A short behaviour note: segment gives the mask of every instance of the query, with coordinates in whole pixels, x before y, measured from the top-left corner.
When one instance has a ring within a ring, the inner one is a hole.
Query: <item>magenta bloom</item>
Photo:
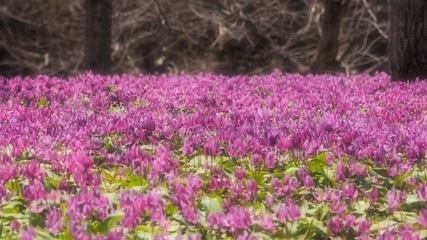
[[[398,234],[399,234],[399,238],[403,240],[419,240],[420,238],[420,237],[418,233],[419,232],[415,232],[411,224],[407,223],[405,223],[404,226],[400,226]]]
[[[427,226],[427,210],[422,210],[419,212],[420,216],[421,217],[417,218],[419,224],[423,226]]]
[[[265,165],[269,168],[274,168],[275,166],[275,153],[273,152],[268,152],[265,157]]]
[[[367,167],[364,163],[359,169],[358,174],[360,176],[366,176],[367,172]]]
[[[230,227],[232,232],[234,232],[239,229],[247,229],[252,222],[249,212],[247,209],[243,209],[239,207],[235,206],[233,206],[229,209],[229,213],[228,213],[226,218],[227,218],[228,227]]]
[[[122,225],[127,228],[130,229],[134,229],[139,223],[140,213],[138,212],[133,208],[130,208],[126,209],[124,216],[122,220]]]
[[[73,157],[75,160],[80,171],[85,171],[91,169],[93,165],[93,158],[88,156],[83,152],[78,151]]]
[[[273,177],[271,181],[271,184],[275,193],[275,194],[283,196],[289,195],[292,191],[296,191],[298,188],[298,181],[290,175],[285,175],[282,181],[283,182],[283,186],[279,179]]]
[[[255,166],[257,166],[261,164],[261,156],[258,154],[253,154],[251,160],[251,164]]]
[[[264,213],[259,217],[259,221],[262,228],[267,231],[275,231],[276,228],[272,218],[270,215]]]
[[[274,202],[274,198],[269,194],[268,194],[265,199],[265,201],[266,205],[270,207],[273,206]]]
[[[17,222],[16,218],[11,224],[10,226],[12,231],[16,231],[20,229],[21,225],[20,224],[18,220]]]
[[[343,228],[343,224],[341,219],[337,216],[339,215],[335,215],[335,216],[329,219],[327,225],[329,230],[336,233],[340,232]]]
[[[191,145],[188,141],[185,141],[182,148],[183,154],[186,156],[191,156],[191,155],[193,152],[194,151],[192,146]]]
[[[326,200],[330,199],[331,195],[330,196],[329,190],[327,187],[324,191],[323,196],[321,190],[319,189],[317,189],[317,192],[313,193],[313,196],[317,201],[322,202]]]
[[[427,182],[423,181],[425,182],[419,184],[416,190],[416,192],[421,201],[422,201],[426,202],[427,200]]]
[[[393,188],[391,192],[388,192],[386,196],[385,197],[387,201],[388,206],[391,211],[396,211],[398,210],[398,206],[400,202],[400,198],[399,194],[395,189],[393,185]]]
[[[353,227],[355,225],[356,221],[356,216],[355,216],[351,214],[347,215],[345,218],[345,222],[346,226],[351,227]]]
[[[279,220],[284,221],[294,221],[299,219],[301,215],[300,212],[298,205],[297,205],[290,199],[286,199],[286,204],[284,205],[280,203],[276,208],[275,213],[276,216]]]
[[[242,180],[247,177],[245,166],[241,167],[243,168],[237,168],[236,166],[235,171],[235,176],[238,180]]]
[[[341,183],[345,182],[347,178],[346,175],[347,169],[342,161],[339,161],[336,167],[336,181],[340,183]]]
[[[359,233],[360,232],[365,233],[369,233],[370,229],[370,225],[369,221],[365,218],[361,220],[360,219],[358,226]]]
[[[331,164],[335,163],[335,159],[333,158],[334,157],[328,154],[325,159],[326,164],[330,165]]]
[[[59,208],[58,208],[55,207],[50,210],[49,211],[46,216],[46,227],[51,233],[55,234],[60,232],[62,228],[63,224],[62,214],[62,210]]]
[[[199,175],[195,175],[191,173],[187,176],[186,180],[188,187],[192,190],[193,194],[197,193],[199,189],[203,186],[203,182]]]
[[[220,221],[217,214],[216,214],[212,212],[210,212],[207,218],[207,224],[208,228],[213,229],[219,229],[220,225]]]
[[[246,200],[249,201],[253,200],[256,196],[257,191],[258,189],[258,185],[254,178],[250,178],[246,183],[246,189],[247,193],[246,196]]]
[[[357,199],[358,195],[358,190],[354,188],[354,187],[351,183],[347,183],[343,188],[342,193],[343,197],[345,198],[353,201]]]
[[[413,176],[409,176],[405,178],[404,182],[409,185],[414,186],[416,184],[416,180]]]
[[[368,200],[372,202],[377,201],[378,201],[379,197],[378,194],[378,190],[377,188],[373,188],[370,193],[366,196]]]
[[[199,222],[199,217],[196,213],[193,207],[189,206],[187,208],[183,210],[183,215],[185,220],[191,223],[195,224]]]
[[[315,185],[315,184],[312,178],[310,177],[312,176],[306,175],[303,179],[303,183],[305,187],[305,188],[310,189],[314,187]]]
[[[29,226],[27,226],[25,230],[23,232],[21,238],[23,240],[31,240],[35,239],[36,235],[36,233],[33,227]]]

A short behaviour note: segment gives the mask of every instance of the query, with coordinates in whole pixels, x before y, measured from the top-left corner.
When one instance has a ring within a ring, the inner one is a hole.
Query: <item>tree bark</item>
[[[421,79],[427,79],[427,1],[423,0],[390,0],[390,17],[389,50],[389,58],[391,77],[392,81],[414,81],[417,77]]]
[[[344,11],[347,7],[349,2],[348,0],[323,0],[324,8],[323,20],[321,26],[321,36],[319,50],[317,54],[314,58],[311,65],[311,71],[318,73],[323,73],[327,71],[337,71],[339,68],[339,64],[336,59],[339,48],[339,34],[342,16]]]
[[[85,0],[86,19],[85,34],[85,65],[86,69],[91,70],[95,73],[108,74],[111,68],[111,27],[112,5],[112,0]]]

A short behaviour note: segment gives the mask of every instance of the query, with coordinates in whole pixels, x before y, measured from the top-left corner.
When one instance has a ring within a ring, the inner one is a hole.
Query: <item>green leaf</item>
[[[37,235],[36,239],[40,239],[51,240],[52,238],[52,236],[48,235],[50,234],[42,231],[36,231],[36,235]]]
[[[427,230],[421,230],[419,233],[420,240],[421,239],[426,239],[427,237]]]
[[[128,186],[130,187],[139,186],[145,187],[149,185],[148,184],[147,180],[141,176],[137,176],[132,174],[130,178],[131,178],[131,180]]]
[[[51,171],[47,171],[47,177],[55,181],[60,181],[63,179]]]
[[[100,222],[97,227],[98,228],[97,230],[102,233],[107,233],[108,231],[109,230],[114,228],[114,224],[115,224],[120,221],[123,217],[123,213],[122,212],[118,212],[108,216],[105,220]]]
[[[43,97],[44,98],[40,99],[38,103],[39,105],[44,107],[45,106],[48,104],[47,100]]]
[[[300,168],[294,167],[290,167],[292,168],[288,168],[284,173],[288,175],[295,175],[298,170],[299,172]]]
[[[213,198],[206,196],[204,196],[201,201],[199,209],[203,211],[204,210],[208,212],[217,212],[222,210],[221,204],[220,203],[220,199],[222,200],[220,196],[215,197],[217,198]]]
[[[365,212],[368,208],[369,210],[370,204],[370,203],[366,201],[361,200],[359,201],[355,204],[355,207],[356,211],[361,212]]]
[[[166,204],[166,208],[165,211],[168,215],[172,215],[179,210],[178,209],[178,208],[174,206],[173,206],[171,202],[167,202]]]
[[[1,207],[4,214],[5,213],[16,213],[21,212],[26,208],[24,204],[25,203],[23,199],[15,199],[15,200],[7,202],[2,203]]]
[[[2,216],[3,219],[11,220],[12,221],[16,219],[22,220],[26,220],[29,218],[25,215],[20,213],[3,213]]]
[[[224,161],[223,162],[224,170],[226,169],[231,171],[234,172],[235,165],[233,161],[231,160],[226,160]]]
[[[37,213],[35,214],[33,214],[33,216],[30,220],[30,224],[33,226],[37,226],[41,228],[45,228],[45,220],[44,218],[41,214]]]

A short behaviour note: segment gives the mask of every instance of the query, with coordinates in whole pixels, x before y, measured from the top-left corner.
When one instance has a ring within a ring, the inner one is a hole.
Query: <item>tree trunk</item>
[[[427,1],[423,0],[390,0],[390,19],[389,48],[389,54],[390,69],[392,81],[413,81],[418,77],[421,79],[427,79]]]
[[[85,46],[85,69],[91,70],[95,73],[108,74],[111,68],[111,61],[110,57],[111,53],[111,26],[112,4],[111,0],[85,0],[86,19],[85,38],[86,39]]]
[[[314,58],[311,65],[311,71],[318,73],[323,73],[327,71],[337,71],[339,68],[339,64],[336,59],[339,48],[339,38],[340,25],[342,17],[344,11],[347,7],[349,2],[348,0],[323,0],[324,6],[324,10],[323,19],[321,27],[322,32],[321,33],[320,45],[319,50],[317,54]]]

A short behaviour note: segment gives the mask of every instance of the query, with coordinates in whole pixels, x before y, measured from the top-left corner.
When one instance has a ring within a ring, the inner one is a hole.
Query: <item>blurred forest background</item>
[[[388,5],[386,0],[331,0],[339,5],[334,14],[330,15],[331,6],[326,6],[322,0],[125,0],[114,0],[112,8],[111,49],[111,73],[128,73],[132,74],[162,72],[178,73],[182,72],[193,73],[202,71],[228,75],[241,74],[260,74],[270,72],[276,68],[284,72],[317,73],[324,72],[354,74],[363,72],[388,71],[387,49],[388,17]],[[85,71],[84,57],[85,35],[85,0],[2,0],[0,4],[0,75],[4,76],[45,74],[68,77]],[[336,42],[328,52],[330,61],[325,64],[322,42],[326,31],[332,31],[332,43],[334,43],[334,29],[336,29]]]

